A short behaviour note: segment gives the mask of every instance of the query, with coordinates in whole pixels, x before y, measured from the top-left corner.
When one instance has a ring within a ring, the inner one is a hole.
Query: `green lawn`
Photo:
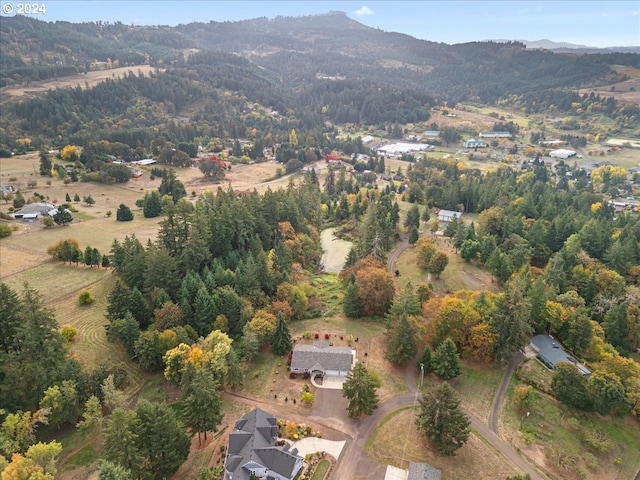
[[[330,466],[330,464],[328,461],[323,459],[318,464],[311,479],[312,480],[323,480]]]

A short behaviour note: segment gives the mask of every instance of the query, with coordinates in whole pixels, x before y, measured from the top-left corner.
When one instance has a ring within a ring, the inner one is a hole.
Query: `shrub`
[[[84,290],[80,292],[78,299],[79,304],[82,305],[88,305],[94,302],[95,300],[89,291],[85,290]]]
[[[295,379],[297,378],[297,374],[293,372],[289,372],[291,373],[289,375],[290,379]]]
[[[599,463],[597,457],[591,453],[588,452],[583,455],[584,460],[586,464],[589,469],[594,470],[598,469],[599,465]]]
[[[319,334],[317,333],[315,333],[314,336],[315,339],[318,339],[319,338]]]
[[[60,333],[65,339],[68,343],[70,343],[74,341],[77,335],[77,329],[70,325],[66,325],[61,328]]]
[[[0,238],[9,236],[12,234],[12,230],[10,226],[9,225],[1,224],[0,225]]]
[[[324,338],[328,340],[330,338],[330,334],[326,333],[325,332]]]

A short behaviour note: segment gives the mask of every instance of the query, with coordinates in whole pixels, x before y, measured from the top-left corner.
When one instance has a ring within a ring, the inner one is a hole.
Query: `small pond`
[[[335,228],[330,228],[322,231],[320,235],[323,253],[322,258],[322,263],[326,272],[332,272],[339,273],[344,265],[347,256],[352,246],[352,242],[340,239],[335,236]]]

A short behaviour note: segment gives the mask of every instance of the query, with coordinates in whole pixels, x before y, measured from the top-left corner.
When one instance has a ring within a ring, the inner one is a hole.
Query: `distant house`
[[[480,138],[510,138],[512,134],[508,131],[490,131],[488,132],[480,132],[479,135]]]
[[[249,480],[255,478],[259,479],[292,480],[298,473],[302,466],[303,458],[297,455],[297,449],[290,450],[288,443],[282,447],[275,446],[278,430],[276,418],[261,409],[257,408],[242,416],[236,423],[233,430],[229,435],[229,443],[224,463],[224,480]]]
[[[551,369],[555,370],[560,362],[568,362],[576,365],[582,374],[586,376],[590,376],[590,371],[582,364],[569,355],[555,340],[553,337],[545,335],[539,334],[530,339],[530,346],[536,351],[540,360]]]
[[[375,140],[376,138],[370,135],[367,135],[361,138],[362,143],[366,144],[371,142]]]
[[[437,213],[437,217],[438,221],[443,222],[451,222],[455,217],[459,220],[462,216],[462,212],[451,211],[449,210],[440,209]]]
[[[150,158],[146,159],[145,159],[129,162],[132,164],[143,166],[147,166],[156,164],[158,162],[157,161]]]
[[[349,347],[334,347],[323,341],[318,341],[311,345],[296,344],[292,353],[291,368],[291,372],[304,374],[308,373],[312,375],[346,377],[350,372],[356,361],[356,351]]]
[[[486,142],[473,139],[470,139],[465,142],[464,143],[464,147],[467,148],[485,148],[489,146]]]
[[[555,158],[566,159],[576,155],[576,151],[565,149],[558,149],[550,152],[549,151],[549,156],[553,158]]]
[[[410,462],[409,467],[408,473],[406,479],[409,480],[441,480],[442,471],[425,463]]]
[[[53,205],[49,203],[43,201],[41,202],[28,204],[21,209],[14,212],[13,215],[15,219],[31,220],[32,221],[45,215],[50,215],[50,212],[53,211],[57,212],[57,208]]]
[[[423,136],[429,138],[435,138],[440,136],[440,131],[436,130],[428,130],[423,132]]]
[[[10,185],[0,185],[0,194],[6,194],[13,193],[14,191],[14,187]]]

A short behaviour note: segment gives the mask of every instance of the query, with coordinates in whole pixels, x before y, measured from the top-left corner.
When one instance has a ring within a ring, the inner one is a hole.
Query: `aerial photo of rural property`
[[[0,0],[0,480],[640,480],[640,6],[637,1],[300,1],[36,1]]]

